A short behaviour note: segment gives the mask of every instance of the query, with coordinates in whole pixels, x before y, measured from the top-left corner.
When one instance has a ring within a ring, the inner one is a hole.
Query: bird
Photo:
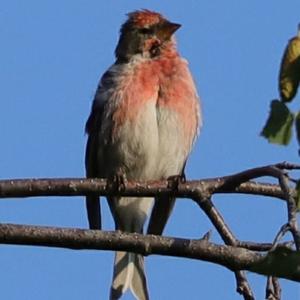
[[[102,76],[98,85],[86,125],[86,132],[88,136],[85,160],[87,178],[123,178],[142,181],[159,180],[183,176],[185,165],[202,125],[201,105],[195,84],[190,71],[187,60],[181,57],[177,50],[174,34],[182,25],[171,22],[158,12],[143,9],[127,13],[127,19],[121,27],[119,39],[115,51],[115,61]],[[147,233],[152,234],[162,234],[175,202],[174,198],[159,196],[154,199],[147,197],[125,197],[109,196],[107,199],[115,224],[116,231],[143,233],[145,223],[153,206]],[[137,300],[149,300],[143,255],[118,251],[115,255],[113,276],[109,300],[119,299],[129,288]],[[90,229],[101,229],[101,218],[99,197],[90,195],[85,199]]]

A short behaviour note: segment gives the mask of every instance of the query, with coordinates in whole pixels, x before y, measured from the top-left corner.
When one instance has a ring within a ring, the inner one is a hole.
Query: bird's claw
[[[186,178],[184,173],[179,175],[174,175],[170,176],[167,178],[168,184],[168,188],[172,190],[173,191],[177,191],[180,183],[184,183],[186,182]]]
[[[110,187],[110,188],[116,191],[121,192],[125,190],[127,182],[126,174],[122,171],[124,170],[119,170],[109,179]]]

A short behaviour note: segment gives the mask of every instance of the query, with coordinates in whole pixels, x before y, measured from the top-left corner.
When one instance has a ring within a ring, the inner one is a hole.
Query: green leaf
[[[296,115],[295,120],[296,133],[298,142],[300,145],[300,113],[299,111]]]
[[[282,145],[288,145],[291,139],[292,133],[292,128],[294,117],[294,115],[290,112],[288,108],[285,104],[278,100],[273,100],[271,103],[271,110],[267,121],[261,133],[261,135],[267,139],[271,143]]]
[[[296,95],[300,80],[300,37],[296,36],[289,41],[282,59],[279,76],[279,89],[282,101],[287,102],[291,101]]]

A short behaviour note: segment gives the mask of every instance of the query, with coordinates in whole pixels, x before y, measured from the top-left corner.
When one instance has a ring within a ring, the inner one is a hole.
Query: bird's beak
[[[170,39],[173,34],[181,27],[181,24],[173,23],[167,21],[160,26],[159,31],[159,36],[162,40],[166,40]]]

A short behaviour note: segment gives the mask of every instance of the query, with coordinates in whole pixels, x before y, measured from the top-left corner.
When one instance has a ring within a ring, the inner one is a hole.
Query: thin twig
[[[278,278],[272,276],[268,276],[267,280],[266,291],[266,300],[280,300],[281,298],[281,289]]]
[[[285,195],[286,195],[287,204],[288,218],[288,228],[291,232],[292,233],[295,244],[297,250],[300,251],[300,232],[298,228],[297,219],[297,208],[296,204],[289,187],[288,184],[288,180],[286,176],[282,175],[281,175],[279,179],[279,182]]]
[[[258,251],[263,252],[274,250],[274,243],[259,243],[248,241],[238,241],[237,246],[243,248],[254,251]],[[276,249],[277,248],[291,249],[294,244],[293,242],[285,242],[281,243],[277,243],[276,245]]]
[[[214,205],[210,198],[211,197],[205,198],[201,198],[203,195],[199,195],[198,197],[194,199],[205,213],[213,224],[222,238],[226,245],[237,246],[238,242],[228,226],[225,222],[222,216]],[[237,292],[243,296],[245,300],[254,300],[254,296],[250,286],[247,280],[245,273],[241,271],[234,271],[235,275],[237,284],[237,289],[236,287]]]
[[[248,170],[229,176],[222,178],[223,188],[231,190],[252,179],[264,176],[270,176],[278,179],[283,193],[287,202],[289,219],[289,226],[294,238],[297,249],[299,249],[300,241],[300,234],[297,228],[296,213],[296,206],[292,195],[285,180],[288,178],[285,173],[285,170],[299,169],[300,165],[291,164],[285,162],[274,165],[261,167]],[[211,195],[216,192],[214,190],[210,190],[203,198],[203,193],[197,197],[194,198],[212,222],[218,231],[225,243],[236,247],[239,243],[230,230],[221,215],[214,206],[211,200]],[[245,299],[255,299],[245,276],[242,272],[235,272],[237,283],[237,291],[243,295]]]

